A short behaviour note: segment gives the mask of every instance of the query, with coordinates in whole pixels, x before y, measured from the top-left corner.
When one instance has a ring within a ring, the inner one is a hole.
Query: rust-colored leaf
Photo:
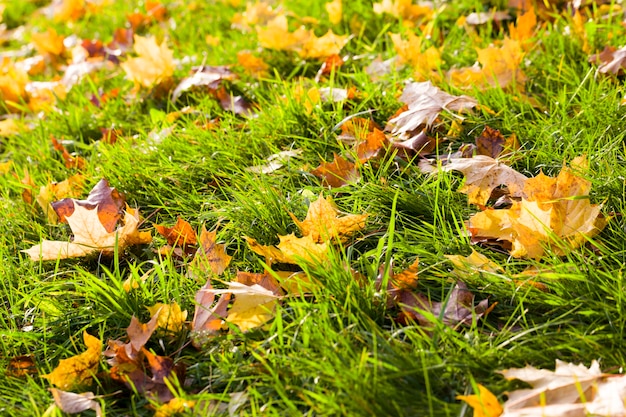
[[[62,153],[62,156],[65,162],[65,166],[68,168],[74,168],[81,172],[85,168],[86,164],[86,160],[79,156],[74,157],[68,152],[63,143],[59,141],[55,138],[51,136],[51,141],[53,145],[54,149]]]
[[[175,225],[172,228],[155,224],[155,228],[159,234],[166,238],[169,245],[183,247],[197,244],[197,238],[196,233],[188,222],[179,217]]]
[[[203,271],[210,271],[214,274],[219,275],[223,273],[228,266],[232,258],[232,257],[225,252],[225,245],[216,243],[216,230],[209,232],[203,225],[199,240],[200,246],[196,252],[193,262],[193,264]]]
[[[512,135],[506,138],[499,130],[486,126],[481,133],[476,139],[476,150],[477,154],[487,156],[495,159],[501,156],[512,152],[519,148],[519,144],[517,141],[516,135]]]
[[[360,174],[356,165],[343,157],[335,154],[332,162],[323,162],[310,173],[321,179],[323,184],[335,188],[343,187],[348,184],[358,182],[360,179]]]
[[[11,357],[8,365],[6,371],[6,375],[12,377],[20,378],[24,377],[28,375],[34,375],[38,373],[35,363],[33,355],[21,355],[19,356]]]

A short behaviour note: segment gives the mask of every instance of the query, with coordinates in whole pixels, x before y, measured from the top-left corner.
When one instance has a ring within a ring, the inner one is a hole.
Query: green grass
[[[8,368],[11,358],[32,354],[38,372],[23,378],[0,371],[0,415],[42,416],[53,401],[44,377],[62,360],[84,351],[83,330],[103,340],[123,339],[133,314],[144,323],[150,318],[146,306],[175,301],[193,316],[195,292],[203,285],[188,274],[189,262],[156,253],[166,239],[156,236],[149,246],[131,248],[113,258],[94,256],[82,259],[34,262],[20,252],[43,239],[67,240],[71,235],[67,225],[51,225],[38,207],[29,205],[21,198],[25,168],[38,187],[76,173],[51,146],[50,136],[64,140],[69,151],[86,159],[84,194],[103,177],[126,196],[128,204],[141,210],[148,231],[155,224],[173,225],[180,216],[195,228],[219,226],[218,237],[234,260],[220,280],[233,280],[237,270],[263,272],[263,259],[249,249],[243,237],[251,236],[263,244],[276,244],[279,236],[299,231],[288,212],[303,220],[312,196],[331,195],[344,213],[370,213],[365,230],[344,248],[335,250],[326,265],[306,266],[305,273],[322,283],[312,296],[286,297],[268,326],[244,334],[234,330],[209,338],[199,351],[191,346],[187,329],[173,336],[156,333],[146,347],[187,367],[186,378],[176,390],[182,398],[196,400],[196,415],[227,415],[226,410],[207,412],[209,401],[229,401],[232,393],[245,392],[248,398],[237,411],[243,415],[458,416],[472,413],[454,397],[472,392],[476,382],[485,385],[501,399],[514,387],[495,371],[528,364],[552,370],[555,359],[587,363],[600,358],[604,370],[615,371],[625,365],[626,298],[623,287],[626,258],[624,111],[622,79],[597,73],[577,37],[563,35],[569,20],[561,15],[541,25],[539,40],[526,55],[522,68],[527,76],[523,94],[513,89],[461,90],[442,81],[435,83],[452,94],[470,94],[484,108],[467,115],[458,138],[442,144],[441,154],[474,140],[486,125],[517,135],[522,145],[513,167],[529,176],[558,174],[564,163],[583,153],[590,159],[591,201],[601,204],[610,221],[595,241],[563,257],[549,251],[541,260],[512,259],[504,251],[471,245],[462,223],[477,211],[458,190],[463,176],[448,172],[431,177],[420,172],[416,161],[404,161],[392,153],[361,168],[362,181],[329,191],[309,172],[322,161],[351,151],[336,139],[335,125],[352,114],[368,111],[381,127],[397,111],[404,83],[412,77],[412,69],[396,69],[375,82],[364,71],[376,56],[386,59],[396,55],[388,33],[412,30],[394,16],[374,14],[370,1],[344,2],[344,17],[340,25],[330,25],[323,1],[293,1],[282,4],[294,16],[319,18],[318,36],[330,29],[353,36],[341,53],[351,57],[344,66],[318,83],[313,80],[321,63],[286,52],[260,49],[254,28],[248,34],[231,28],[231,18],[246,8],[225,2],[166,3],[170,18],[139,31],[165,40],[177,59],[176,80],[189,74],[192,66],[236,64],[238,50],[249,50],[269,63],[269,74],[257,80],[232,67],[241,76],[227,88],[259,105],[256,117],[246,118],[226,112],[208,94],[188,92],[175,104],[144,89],[136,97],[120,66],[101,70],[84,79],[42,117],[27,113],[17,116],[32,129],[0,139],[0,162],[12,161],[12,168],[0,177],[0,369]],[[444,254],[470,254],[472,247],[503,267],[504,273],[462,275],[477,301],[487,298],[498,306],[485,318],[452,330],[434,316],[432,328],[398,324],[375,283],[381,267],[400,271],[420,257],[419,290],[434,301],[447,300],[457,278]],[[117,2],[104,13],[90,14],[73,23],[55,22],[36,12],[40,1],[8,2],[3,17],[9,28],[25,24],[27,33],[53,27],[60,33],[109,42],[115,29],[124,25],[126,13],[146,8],[135,2]],[[477,44],[455,23],[459,17],[488,9],[485,4],[469,1],[450,2],[437,17],[430,44],[442,48],[442,71],[474,64],[476,47],[483,48],[506,35],[506,26],[488,25],[476,29],[481,41]],[[154,415],[154,405],[142,395],[119,387],[107,376],[105,358],[90,390],[100,396],[106,415]],[[585,25],[592,54],[609,44],[619,47],[626,38],[620,21],[595,19]],[[360,96],[345,103],[323,103],[308,110],[296,92],[314,87],[356,87]],[[253,174],[245,168],[262,163],[270,155],[289,148],[303,150],[301,155],[270,175]],[[546,292],[512,282],[511,277],[531,266],[549,269],[537,278],[549,288]],[[120,94],[99,108],[89,102],[90,95],[118,88]],[[100,129],[114,127],[122,133],[116,144],[102,143]],[[128,277],[147,278],[140,288],[126,293],[121,285]],[[196,110],[170,124],[164,116],[187,105]],[[28,38],[4,44],[5,51],[17,50]],[[346,265],[365,275],[365,283],[359,284]],[[205,35],[220,37],[219,46],[207,46]],[[151,137],[166,128],[173,130],[156,143]],[[203,123],[218,119],[215,129],[202,128]],[[443,115],[444,133],[453,119]]]

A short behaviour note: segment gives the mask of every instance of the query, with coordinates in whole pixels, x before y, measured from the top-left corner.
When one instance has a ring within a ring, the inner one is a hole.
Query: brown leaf
[[[487,126],[486,125],[481,134],[476,139],[476,150],[477,154],[487,156],[495,159],[503,155],[511,152],[519,148],[519,144],[515,135],[511,135],[508,139],[504,137],[500,131]]]
[[[167,239],[168,245],[184,247],[197,244],[197,238],[196,233],[188,222],[179,217],[175,225],[172,228],[161,225],[154,224],[157,232]]]
[[[374,130],[367,135],[364,141],[357,141],[356,152],[359,162],[364,163],[370,159],[378,157],[382,151],[383,151],[390,145],[387,137],[381,130],[374,128]]]
[[[390,277],[392,285],[396,288],[401,290],[405,290],[414,289],[417,287],[418,278],[419,262],[419,258],[415,258],[417,259],[405,270],[398,274],[394,274]]]
[[[195,298],[196,306],[194,316],[191,327],[194,332],[202,332],[209,335],[215,334],[221,329],[231,297],[230,293],[223,294],[214,306],[215,295],[212,291],[213,288],[209,279],[206,284],[197,292]],[[200,347],[196,343],[197,338],[195,337],[191,340],[195,347]]]
[[[225,87],[219,87],[215,94],[221,106],[224,110],[229,111],[235,114],[245,116],[250,116],[254,114],[252,105],[242,96],[234,96],[226,91]]]
[[[20,378],[24,377],[28,375],[34,375],[38,373],[35,363],[33,355],[21,355],[10,358],[9,363],[6,370],[6,375],[12,377]]]
[[[409,318],[418,322],[423,326],[429,327],[433,325],[432,321],[418,310],[424,310],[429,312],[436,318],[441,319],[444,324],[450,327],[455,327],[460,324],[467,325],[471,324],[474,318],[478,319],[489,312],[492,308],[488,308],[488,299],[482,300],[478,305],[474,306],[474,296],[463,282],[459,281],[452,290],[447,300],[440,302],[432,302],[425,296],[421,294],[408,294],[404,293],[402,298],[399,302],[402,309],[402,314],[398,319],[403,322]]]
[[[78,171],[82,171],[85,167],[86,163],[85,159],[79,156],[75,157],[70,154],[65,147],[62,142],[58,141],[55,137],[51,137],[51,141],[53,145],[54,149],[62,153],[62,156],[65,162],[66,168],[74,168],[78,170]]]
[[[89,210],[80,205],[76,205],[71,216],[66,218],[74,235],[73,242],[44,240],[39,244],[34,246],[27,250],[21,250],[30,256],[31,260],[54,260],[86,256],[97,252],[101,252],[106,255],[112,255],[117,247],[119,251],[123,251],[127,246],[137,244],[145,244],[151,242],[151,236],[149,232],[141,232],[137,230],[139,223],[139,213],[132,214],[127,210],[124,221],[124,225],[112,232],[108,232],[101,223],[96,210]]]
[[[360,181],[360,174],[355,164],[336,154],[334,154],[334,160],[331,162],[323,162],[310,173],[321,179],[323,184],[334,188],[338,188],[346,185],[350,183],[354,183]]]
[[[471,109],[477,105],[477,101],[471,97],[465,96],[454,96],[447,93],[432,85],[430,81],[415,83],[408,84],[405,88],[399,100],[408,105],[408,109],[397,116],[389,120],[392,135],[397,136],[401,140],[409,139],[408,134],[423,126],[426,128],[430,127],[442,111],[455,112],[460,112]]]
[[[155,330],[158,326],[158,314],[154,314],[151,318],[151,320],[144,324],[139,321],[134,315],[131,319],[131,322],[126,330],[129,338],[129,344],[134,353],[139,352],[145,345]]]
[[[231,81],[237,78],[236,74],[231,71],[228,66],[203,66],[192,69],[194,70],[193,75],[184,79],[177,85],[172,94],[172,102],[174,102],[185,92],[195,87],[200,87],[205,86],[212,90],[217,90],[220,86],[223,80]]]

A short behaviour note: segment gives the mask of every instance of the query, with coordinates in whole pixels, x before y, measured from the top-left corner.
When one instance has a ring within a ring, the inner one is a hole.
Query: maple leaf
[[[407,32],[408,40],[403,40],[401,34],[389,34],[394,46],[396,52],[400,58],[400,63],[406,63],[414,69],[418,79],[424,79],[434,75],[433,71],[438,69],[442,61],[440,50],[432,46],[422,52],[422,44],[423,38],[416,35],[412,32]]]
[[[330,196],[324,198],[321,192],[319,198],[310,204],[305,219],[301,222],[291,213],[289,213],[291,217],[299,228],[304,236],[310,236],[314,242],[321,243],[329,241],[333,239],[337,239],[341,242],[347,241],[351,235],[363,229],[367,218],[369,214],[362,214],[358,215],[352,214],[341,216],[339,211]]]
[[[152,317],[157,316],[157,327],[161,328],[168,332],[176,333],[181,331],[185,326],[185,321],[187,317],[187,311],[182,311],[178,303],[174,302],[168,304],[158,303],[152,306],[146,307]]]
[[[180,415],[193,409],[196,404],[196,400],[187,400],[180,398],[174,398],[165,404],[158,406],[155,412],[154,417],[172,417]]]
[[[20,355],[10,358],[6,371],[6,375],[11,377],[20,378],[24,377],[28,375],[34,375],[38,373],[35,363],[33,355]]]
[[[29,77],[26,71],[16,67],[14,63],[7,57],[4,57],[0,65],[0,98],[9,111],[14,112],[18,112],[22,109],[21,104],[28,101],[29,97],[26,88],[29,83]]]
[[[323,162],[311,172],[314,175],[322,180],[323,184],[334,188],[338,188],[359,181],[361,177],[359,172],[355,163],[349,161],[345,158],[334,153],[334,158],[332,162]]]
[[[431,126],[439,115],[443,110],[459,112],[465,110],[471,109],[477,105],[477,101],[471,97],[465,96],[454,96],[447,93],[432,85],[430,81],[424,82],[416,82],[408,84],[405,88],[399,100],[408,105],[408,109],[397,116],[389,120],[392,135],[400,137],[402,139],[407,139],[408,133],[414,131],[421,126],[427,128]]]
[[[478,394],[465,396],[461,395],[456,396],[456,398],[465,402],[473,408],[474,412],[474,417],[497,417],[501,415],[503,411],[502,407],[493,393],[492,393],[486,388],[480,384],[476,384],[479,390]]]
[[[484,155],[493,158],[498,158],[501,156],[509,154],[519,148],[519,143],[515,134],[510,135],[507,139],[499,130],[486,126],[485,127],[479,136],[475,139],[476,147],[476,151],[478,155]]]
[[[208,232],[203,224],[201,233],[199,238],[200,246],[197,250],[192,264],[196,266],[202,271],[206,271],[211,270],[213,274],[219,275],[223,273],[228,266],[232,258],[232,257],[225,252],[225,245],[216,243],[216,235],[217,231]]]
[[[193,319],[191,324],[192,334],[192,344],[198,348],[202,345],[203,340],[210,336],[219,332],[222,327],[223,321],[227,314],[227,310],[231,297],[231,293],[224,293],[214,305],[215,295],[209,279],[206,284],[196,293],[195,298],[196,305]]]
[[[69,177],[65,180],[58,183],[51,183],[40,187],[39,192],[35,198],[37,202],[47,217],[49,223],[56,224],[59,219],[51,203],[52,201],[65,198],[69,196],[78,194],[82,191],[85,178],[82,174],[76,174]]]
[[[188,222],[179,217],[175,225],[171,228],[161,225],[154,225],[157,232],[166,238],[169,245],[184,247],[190,245],[195,245],[197,242],[197,237],[195,232]]]
[[[262,59],[254,56],[251,52],[247,51],[239,51],[237,54],[237,61],[240,66],[243,67],[244,71],[255,78],[259,78],[267,76],[268,74],[269,65]]]
[[[337,55],[349,40],[349,35],[336,35],[329,29],[327,33],[320,37],[317,37],[311,33],[310,35],[302,45],[298,52],[302,58],[325,58],[333,55]]]
[[[600,232],[607,225],[600,211],[602,205],[592,205],[587,198],[591,186],[590,182],[574,174],[572,168],[564,167],[555,179],[541,174],[525,181],[522,200],[513,204],[510,209],[488,210],[477,213],[469,219],[469,229],[474,239],[479,238],[492,238],[512,242],[511,256],[517,257],[540,258],[545,252],[544,246],[549,246],[558,254],[562,255],[580,246]],[[580,157],[572,161],[572,166],[581,169],[586,168],[586,158]]]
[[[287,19],[285,15],[278,15],[267,22],[265,26],[257,26],[256,28],[259,44],[264,48],[277,50],[294,51],[299,49],[303,43],[307,41],[311,36],[311,32],[301,27],[294,32],[289,31]]]
[[[267,163],[263,165],[252,166],[245,169],[249,172],[267,174],[271,173],[283,167],[292,158],[296,158],[300,156],[302,152],[301,150],[286,150],[288,151],[283,151],[273,154],[266,158]]]
[[[623,399],[626,394],[626,375],[609,375],[601,372],[598,362],[594,360],[589,368],[581,364],[577,365],[557,360],[554,372],[529,366],[517,369],[508,369],[500,372],[509,380],[518,379],[528,383],[533,388],[516,390],[508,393],[508,399],[504,404],[504,411],[501,417],[521,417],[564,416],[583,417],[588,415],[612,417],[624,416],[626,409]]]
[[[97,252],[101,252],[106,255],[113,255],[116,245],[119,251],[123,251],[127,246],[137,244],[148,244],[152,239],[149,232],[141,232],[137,230],[139,223],[139,214],[127,211],[124,218],[124,225],[112,232],[108,232],[101,223],[96,209],[91,210],[76,204],[72,215],[65,218],[75,236],[72,242],[42,240],[40,244],[22,251],[30,256],[31,260],[54,260],[86,256]]]
[[[175,66],[172,51],[168,49],[165,41],[158,45],[154,37],[148,38],[134,35],[134,50],[139,57],[129,59],[120,65],[125,72],[128,78],[135,83],[136,87],[142,86],[149,88],[161,83],[171,78],[174,72]]]
[[[230,70],[228,66],[200,66],[192,69],[193,73],[192,75],[183,79],[172,92],[172,101],[175,102],[183,93],[196,87],[207,87],[212,90],[217,90],[223,81],[231,81],[237,79],[237,75]]]
[[[56,368],[50,373],[42,376],[50,381],[49,382],[64,390],[68,390],[78,386],[89,384],[96,373],[99,364],[102,351],[102,342],[97,338],[88,334],[87,332],[83,332],[83,338],[87,351],[67,359],[61,360]]]
[[[448,171],[455,170],[464,173],[466,177],[464,185],[457,190],[468,195],[468,203],[483,206],[486,204],[495,188],[501,185],[506,185],[511,196],[516,197],[522,197],[525,184],[527,177],[495,159],[488,156],[481,155],[477,155],[472,158],[456,158],[450,159],[448,163],[440,168],[443,171]]]
[[[342,0],[334,0],[325,4],[325,8],[329,16],[329,20],[332,24],[336,25],[340,23],[342,19]]]
[[[413,0],[383,0],[379,3],[373,3],[373,9],[374,13],[379,14],[387,13],[398,18],[402,19],[406,22],[418,22],[421,20],[430,20],[434,13],[433,7],[429,4],[420,5],[418,4],[413,4]]]
[[[102,416],[102,411],[99,403],[94,400],[102,397],[94,395],[92,392],[78,393],[68,392],[53,388],[49,388],[49,389],[53,396],[56,406],[62,411],[69,414],[76,414],[90,409],[95,411],[97,417]]]
[[[33,33],[31,36],[31,41],[40,54],[47,55],[59,56],[65,51],[64,40],[64,36],[58,34],[53,28],[49,27],[46,33]]]

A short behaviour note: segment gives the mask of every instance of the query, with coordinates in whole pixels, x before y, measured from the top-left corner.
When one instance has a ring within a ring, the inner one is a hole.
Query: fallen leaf
[[[386,135],[381,130],[374,128],[372,132],[368,133],[365,139],[356,143],[356,154],[359,162],[364,163],[371,159],[378,157],[389,145],[389,141]]]
[[[457,190],[468,195],[468,203],[483,206],[486,204],[495,188],[502,185],[506,185],[508,189],[509,194],[514,197],[522,197],[527,177],[511,168],[499,161],[490,157],[482,155],[477,155],[472,158],[460,158],[450,159],[447,164],[441,167],[441,171],[448,171],[455,170],[464,173],[466,177],[464,185]]]
[[[38,372],[35,363],[33,355],[21,355],[19,356],[11,357],[8,364],[6,371],[6,375],[11,377],[20,378],[24,377],[28,375],[36,375]]]
[[[456,272],[464,274],[475,272],[500,273],[504,272],[503,268],[482,254],[472,249],[472,253],[466,257],[461,255],[444,255],[453,265]]]
[[[392,135],[397,137],[402,140],[408,139],[407,134],[414,131],[419,127],[429,128],[443,110],[458,112],[471,109],[477,105],[477,101],[471,97],[465,96],[454,96],[444,92],[430,83],[430,81],[424,82],[416,82],[408,84],[405,88],[399,100],[408,105],[408,109],[397,116],[388,121]]]
[[[199,336],[213,335],[221,330],[224,319],[227,314],[227,310],[231,297],[231,293],[224,293],[214,305],[215,295],[209,279],[206,284],[196,293],[195,298],[196,305],[194,315],[191,326],[192,331],[196,333],[192,337],[192,342],[196,348],[203,343],[198,343],[199,338],[198,333],[202,334]]]
[[[418,22],[431,19],[434,13],[434,11],[431,5],[427,3],[422,5],[418,4],[413,4],[413,0],[383,0],[379,3],[373,3],[373,13],[380,14],[386,13],[395,17],[402,19],[406,22]]]
[[[83,332],[83,337],[85,345],[87,349],[86,351],[70,358],[61,360],[56,368],[51,373],[41,376],[49,380],[49,382],[64,390],[68,390],[77,387],[91,383],[93,377],[97,372],[98,367],[102,350],[102,342],[97,338],[88,334],[87,332]]]
[[[473,408],[474,412],[474,417],[498,417],[502,414],[503,410],[495,395],[486,388],[480,384],[476,384],[479,390],[477,394],[465,396],[461,395],[456,396],[456,398],[465,402]]]
[[[146,307],[152,317],[157,316],[157,327],[171,333],[179,333],[185,326],[185,321],[187,317],[187,311],[182,311],[178,303],[174,302],[168,304],[158,303],[152,306]]]
[[[31,33],[31,42],[33,43],[39,54],[57,56],[61,55],[65,50],[64,42],[65,36],[59,35],[53,27],[48,27],[47,32],[43,33]]]
[[[266,77],[268,74],[269,65],[262,59],[254,56],[251,52],[247,51],[239,51],[237,54],[237,60],[238,64],[242,67],[246,73],[256,78]]]
[[[231,71],[228,66],[203,66],[192,69],[194,70],[192,75],[182,80],[175,88],[172,93],[172,102],[176,102],[179,97],[185,92],[197,87],[208,87],[209,89],[217,91],[223,81],[231,81],[237,78],[236,74]]]
[[[512,243],[511,256],[539,259],[545,252],[545,248],[549,247],[557,253],[562,255],[582,245],[601,231],[607,223],[600,212],[602,205],[592,205],[589,201],[588,196],[591,186],[590,182],[574,174],[573,169],[586,170],[586,158],[580,157],[571,162],[572,168],[564,167],[555,179],[542,174],[527,180],[524,185],[522,200],[513,204],[510,209],[488,210],[477,213],[469,219],[469,228],[473,238],[493,238]]]
[[[203,224],[199,240],[200,246],[196,252],[193,262],[193,264],[202,271],[206,271],[211,270],[213,274],[219,275],[223,273],[228,266],[232,258],[231,256],[226,253],[224,245],[216,243],[216,235],[217,231],[208,232]]]
[[[505,138],[501,132],[486,125],[485,127],[479,136],[475,139],[477,154],[487,156],[495,159],[508,154],[520,148],[515,134],[510,135],[509,138]]]
[[[185,247],[189,245],[197,245],[197,238],[196,233],[188,222],[179,217],[175,225],[171,228],[161,225],[155,224],[155,228],[159,234],[166,238],[169,245],[176,246]]]
[[[253,166],[246,168],[246,171],[256,173],[268,174],[273,172],[281,168],[293,158],[296,158],[300,156],[302,152],[301,150],[288,150],[273,154],[266,158],[267,164]]]
[[[311,33],[303,27],[298,28],[293,32],[289,32],[288,23],[286,16],[281,14],[276,16],[269,20],[265,26],[256,26],[257,36],[259,43],[263,48],[276,50],[295,51],[299,50],[304,42],[305,42],[311,37]]]
[[[327,33],[320,37],[317,37],[311,33],[306,41],[304,41],[299,51],[300,56],[305,59],[310,58],[325,58],[330,56],[339,54],[342,48],[346,45],[349,40],[349,35],[335,35],[332,30],[329,29]]]
[[[139,213],[132,214],[127,211],[124,218],[124,225],[119,227],[114,232],[108,232],[100,222],[96,209],[89,210],[80,205],[76,205],[71,216],[65,217],[75,237],[72,242],[44,240],[39,244],[21,252],[28,254],[33,261],[45,260],[54,260],[85,256],[98,252],[108,255],[112,255],[117,247],[118,251],[122,251],[128,246],[134,244],[148,244],[152,239],[149,232],[141,232],[137,230],[139,223]]]
[[[113,187],[110,187],[107,179],[101,179],[91,190],[86,200],[77,200],[68,198],[52,203],[52,206],[58,216],[60,222],[66,222],[66,217],[71,216],[74,212],[76,206],[80,206],[91,210],[96,209],[99,221],[107,232],[113,232],[124,211],[125,203],[124,196]]]
[[[190,412],[196,404],[196,400],[187,400],[180,398],[174,398],[165,404],[158,406],[155,412],[154,417],[174,417],[181,414]]]
[[[326,242],[322,243],[315,242],[311,236],[304,236],[301,238],[296,237],[294,233],[286,236],[279,236],[280,243],[276,246],[282,254],[283,258],[286,263],[297,264],[303,262],[308,263],[319,264],[328,258],[328,246]]]
[[[340,213],[330,196],[324,198],[321,193],[316,201],[310,203],[305,219],[301,222],[290,212],[290,216],[298,226],[304,236],[310,236],[315,243],[322,243],[336,239],[340,242],[346,242],[354,233],[363,230],[368,214],[351,214],[340,216]]]
[[[87,392],[78,394],[76,393],[63,391],[53,388],[49,388],[49,389],[53,396],[55,403],[63,412],[71,414],[80,413],[87,410],[91,410],[95,411],[97,417],[102,416],[102,411],[99,403],[94,400],[101,397],[95,395],[91,392]]]
[[[120,65],[125,72],[129,80],[133,81],[136,85],[150,88],[167,80],[173,76],[175,66],[172,51],[168,49],[165,41],[158,45],[154,37],[147,38],[134,34],[134,50],[139,57],[129,59],[122,63]]]
[[[324,185],[336,188],[342,187],[351,183],[355,183],[359,181],[361,177],[356,165],[343,157],[335,154],[332,162],[322,162],[318,167],[311,171],[312,174],[321,179]]]
[[[474,295],[468,290],[466,285],[462,281],[458,281],[450,293],[447,299],[441,302],[434,302],[422,294],[417,294],[406,292],[401,293],[402,298],[398,301],[402,310],[402,314],[398,317],[398,321],[404,322],[408,319],[415,320],[421,325],[430,328],[433,324],[428,315],[423,314],[420,310],[427,312],[437,319],[439,319],[446,325],[453,328],[460,324],[465,325],[471,324],[473,320],[478,319],[487,314],[490,310],[487,299],[483,300],[474,306]]]
[[[527,383],[533,388],[514,390],[508,394],[508,399],[504,404],[504,412],[501,417],[528,417],[561,416],[584,417],[590,415],[598,416],[617,417],[623,416],[626,411],[623,400],[626,390],[626,376],[605,374],[601,372],[598,362],[594,360],[589,368],[581,364],[566,363],[557,359],[555,371],[551,371],[530,366],[523,368],[505,370],[500,372],[509,380],[518,379]]]
[[[415,71],[416,79],[421,80],[426,79],[435,75],[442,62],[440,50],[433,46],[423,49],[422,44],[423,38],[416,35],[412,32],[407,32],[408,40],[403,40],[401,34],[389,34],[396,52],[400,58],[399,63],[411,66]]]
[[[65,180],[57,183],[51,183],[40,187],[39,192],[35,198],[37,202],[47,217],[49,223],[54,224],[58,223],[58,216],[51,203],[56,200],[62,199],[81,194],[84,187],[85,177],[81,174],[76,174],[69,177]]]
[[[68,168],[74,168],[81,172],[85,168],[86,164],[86,160],[79,156],[73,156],[68,152],[63,143],[59,141],[55,138],[51,136],[51,141],[55,150],[60,151],[65,162],[65,166]]]
[[[339,24],[342,20],[342,0],[332,0],[324,5],[329,17],[331,24],[335,25]]]

